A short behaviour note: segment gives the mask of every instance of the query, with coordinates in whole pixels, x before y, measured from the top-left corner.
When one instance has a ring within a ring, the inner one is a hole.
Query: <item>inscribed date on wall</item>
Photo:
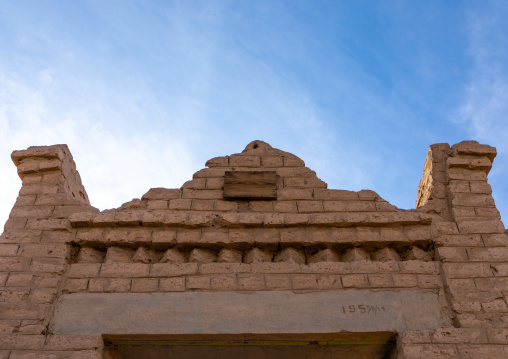
[[[374,305],[356,304],[354,305],[346,305],[342,306],[342,312],[345,314],[350,314],[355,313],[377,315],[378,312],[384,312],[388,309],[384,306]]]

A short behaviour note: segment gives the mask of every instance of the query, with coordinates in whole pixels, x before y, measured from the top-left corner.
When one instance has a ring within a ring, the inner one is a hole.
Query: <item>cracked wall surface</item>
[[[164,340],[222,335],[226,338],[245,338],[249,335],[264,335],[264,340],[287,335],[319,335],[338,340],[349,334],[364,344],[380,333],[390,333],[396,340],[396,358],[508,358],[508,240],[487,180],[496,152],[495,148],[472,141],[430,145],[417,191],[416,209],[400,210],[371,190],[353,191],[331,189],[295,155],[276,149],[261,141],[253,141],[240,153],[212,159],[179,189],[154,188],[118,208],[100,211],[91,206],[67,145],[31,147],[11,154],[23,184],[0,239],[0,359],[43,358],[108,358],[107,338]],[[253,196],[265,186],[259,173],[275,173],[275,185],[271,181],[268,199],[247,200],[224,195],[225,174],[244,172],[235,188]]]

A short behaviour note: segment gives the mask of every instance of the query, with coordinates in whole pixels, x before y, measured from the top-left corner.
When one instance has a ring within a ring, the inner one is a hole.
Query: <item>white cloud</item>
[[[469,53],[473,62],[470,79],[466,89],[464,101],[453,118],[455,122],[468,126],[472,137],[480,142],[495,146],[498,151],[498,155],[489,178],[498,207],[502,213],[508,213],[508,204],[505,200],[508,194],[508,188],[505,177],[508,164],[508,112],[508,42],[506,24],[504,16],[508,10],[505,2],[493,2],[480,9],[471,10],[469,21],[469,34],[470,42]]]
[[[0,222],[5,223],[19,190],[21,182],[17,176],[15,167],[10,159],[10,153],[14,150],[26,148],[33,145],[48,145],[67,142],[73,155],[92,204],[101,209],[116,207],[134,197],[139,197],[151,187],[159,186],[170,187],[179,187],[200,167],[196,162],[184,135],[180,141],[178,134],[164,142],[150,131],[129,136],[122,128],[116,127],[115,133],[108,127],[96,122],[95,113],[84,109],[72,115],[65,114],[62,108],[51,106],[47,98],[52,93],[47,93],[36,84],[32,83],[28,84],[18,77],[2,75],[0,81],[0,167],[4,170],[0,171]],[[40,76],[42,83],[47,81],[46,72]],[[127,123],[131,119],[128,114],[123,114]]]
[[[493,2],[480,12],[470,13],[469,26],[470,44],[469,53],[473,61],[473,68],[470,74],[470,81],[466,89],[465,101],[459,109],[455,120],[470,125],[473,133],[477,139],[495,141],[497,146],[503,151],[508,151],[508,145],[505,140],[508,134],[508,68],[506,64],[508,57],[508,39],[506,35],[506,25],[502,14],[506,14],[506,4]]]

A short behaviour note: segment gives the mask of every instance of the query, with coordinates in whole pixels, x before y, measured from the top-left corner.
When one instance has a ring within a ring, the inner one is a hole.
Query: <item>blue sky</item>
[[[400,208],[413,208],[428,146],[434,143],[456,143],[470,138],[495,146],[499,151],[489,178],[503,219],[508,217],[508,39],[508,1],[211,1],[1,1],[0,5],[0,221],[5,222],[21,184],[9,156],[12,150],[38,145],[68,143],[93,205],[101,209],[116,207],[145,193],[151,187],[179,187],[211,157],[240,152],[250,140],[259,139],[299,156],[332,188],[353,190],[372,189]]]

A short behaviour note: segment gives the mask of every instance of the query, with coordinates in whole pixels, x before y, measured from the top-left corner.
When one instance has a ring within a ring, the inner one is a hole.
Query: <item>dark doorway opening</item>
[[[212,336],[189,338],[124,338],[105,338],[106,359],[196,359],[200,358],[215,359],[333,359],[337,358],[346,359],[394,359],[396,355],[396,337],[394,333],[380,332],[376,333],[356,333],[312,335],[307,337],[282,335],[270,336],[249,336],[245,338],[218,336]]]

